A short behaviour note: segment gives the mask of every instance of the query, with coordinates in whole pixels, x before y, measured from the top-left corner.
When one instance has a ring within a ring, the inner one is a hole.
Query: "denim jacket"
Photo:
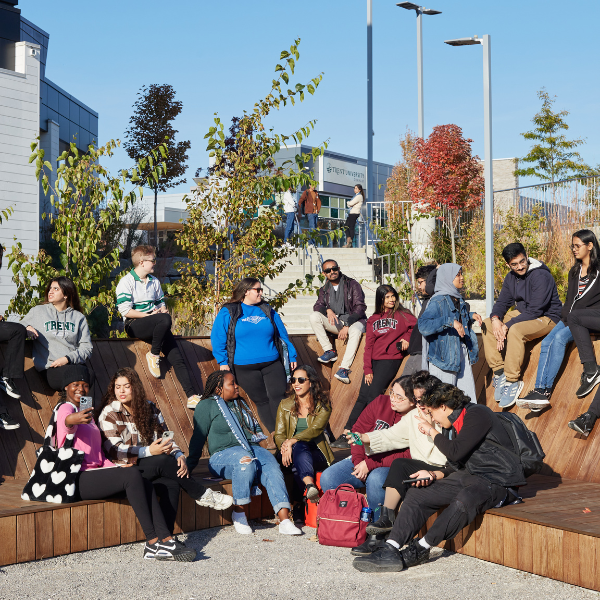
[[[461,355],[461,341],[464,341],[469,353],[469,359],[472,366],[478,359],[478,343],[476,335],[472,329],[471,325],[474,313],[470,312],[470,306],[461,297],[459,310],[456,309],[450,296],[444,295],[431,298],[425,310],[418,319],[418,329],[428,342],[427,360],[442,370],[456,372],[460,371]],[[460,321],[465,329],[465,336],[461,339],[453,325],[454,320]]]

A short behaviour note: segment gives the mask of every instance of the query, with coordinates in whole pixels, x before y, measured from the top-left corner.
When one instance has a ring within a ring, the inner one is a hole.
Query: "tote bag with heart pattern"
[[[37,452],[37,462],[20,497],[24,500],[57,503],[68,503],[77,501],[76,487],[77,479],[84,457],[84,452],[73,448],[74,434],[67,434],[63,447],[57,448],[52,443],[56,438],[56,414],[62,403],[55,407],[49,426],[48,426],[44,443]]]

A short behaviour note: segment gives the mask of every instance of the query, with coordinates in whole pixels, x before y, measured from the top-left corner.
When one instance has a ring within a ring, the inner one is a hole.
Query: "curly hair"
[[[150,445],[154,440],[154,434],[161,435],[163,430],[152,410],[150,403],[147,399],[142,383],[136,371],[130,367],[126,367],[118,370],[113,376],[110,382],[106,393],[102,399],[98,414],[99,415],[106,406],[114,401],[118,401],[115,394],[115,385],[118,378],[123,377],[127,379],[131,386],[132,395],[132,399],[130,407],[134,423],[139,433],[141,441],[146,445]]]
[[[453,410],[463,407],[470,403],[470,398],[454,385],[442,383],[433,390],[430,394],[426,394],[419,400],[419,404],[431,408],[436,409],[443,405]]]
[[[331,406],[329,396],[323,389],[321,380],[315,369],[310,365],[299,365],[293,371],[292,376],[299,371],[304,371],[307,375],[310,382],[310,397],[309,414],[314,414],[319,405],[328,410]],[[290,393],[285,399],[293,399],[295,404],[292,412],[296,417],[299,413],[300,405],[300,401],[293,388]]]
[[[201,400],[207,399],[216,395],[221,395],[222,393],[225,376],[228,374],[234,376],[230,371],[224,370],[217,370],[209,375],[206,381],[203,393],[201,395]],[[256,418],[255,412],[245,399],[240,396],[234,401],[237,408],[241,407],[246,410]]]

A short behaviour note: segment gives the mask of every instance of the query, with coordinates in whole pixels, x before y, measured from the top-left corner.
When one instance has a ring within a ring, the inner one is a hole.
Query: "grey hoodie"
[[[93,349],[87,321],[84,315],[70,307],[60,312],[50,303],[36,306],[20,321],[25,327],[30,326],[38,330],[39,336],[33,345],[33,359],[36,370],[41,371],[46,369],[57,359],[66,356],[72,364],[83,364],[91,355]]]

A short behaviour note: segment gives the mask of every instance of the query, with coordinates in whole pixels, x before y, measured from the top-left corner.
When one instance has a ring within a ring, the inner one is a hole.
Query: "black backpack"
[[[545,454],[543,450],[536,434],[528,429],[522,420],[515,414],[507,412],[494,413],[505,429],[511,440],[513,447],[512,453],[519,457],[525,476],[528,477],[541,471]],[[506,450],[510,451],[507,447]]]

